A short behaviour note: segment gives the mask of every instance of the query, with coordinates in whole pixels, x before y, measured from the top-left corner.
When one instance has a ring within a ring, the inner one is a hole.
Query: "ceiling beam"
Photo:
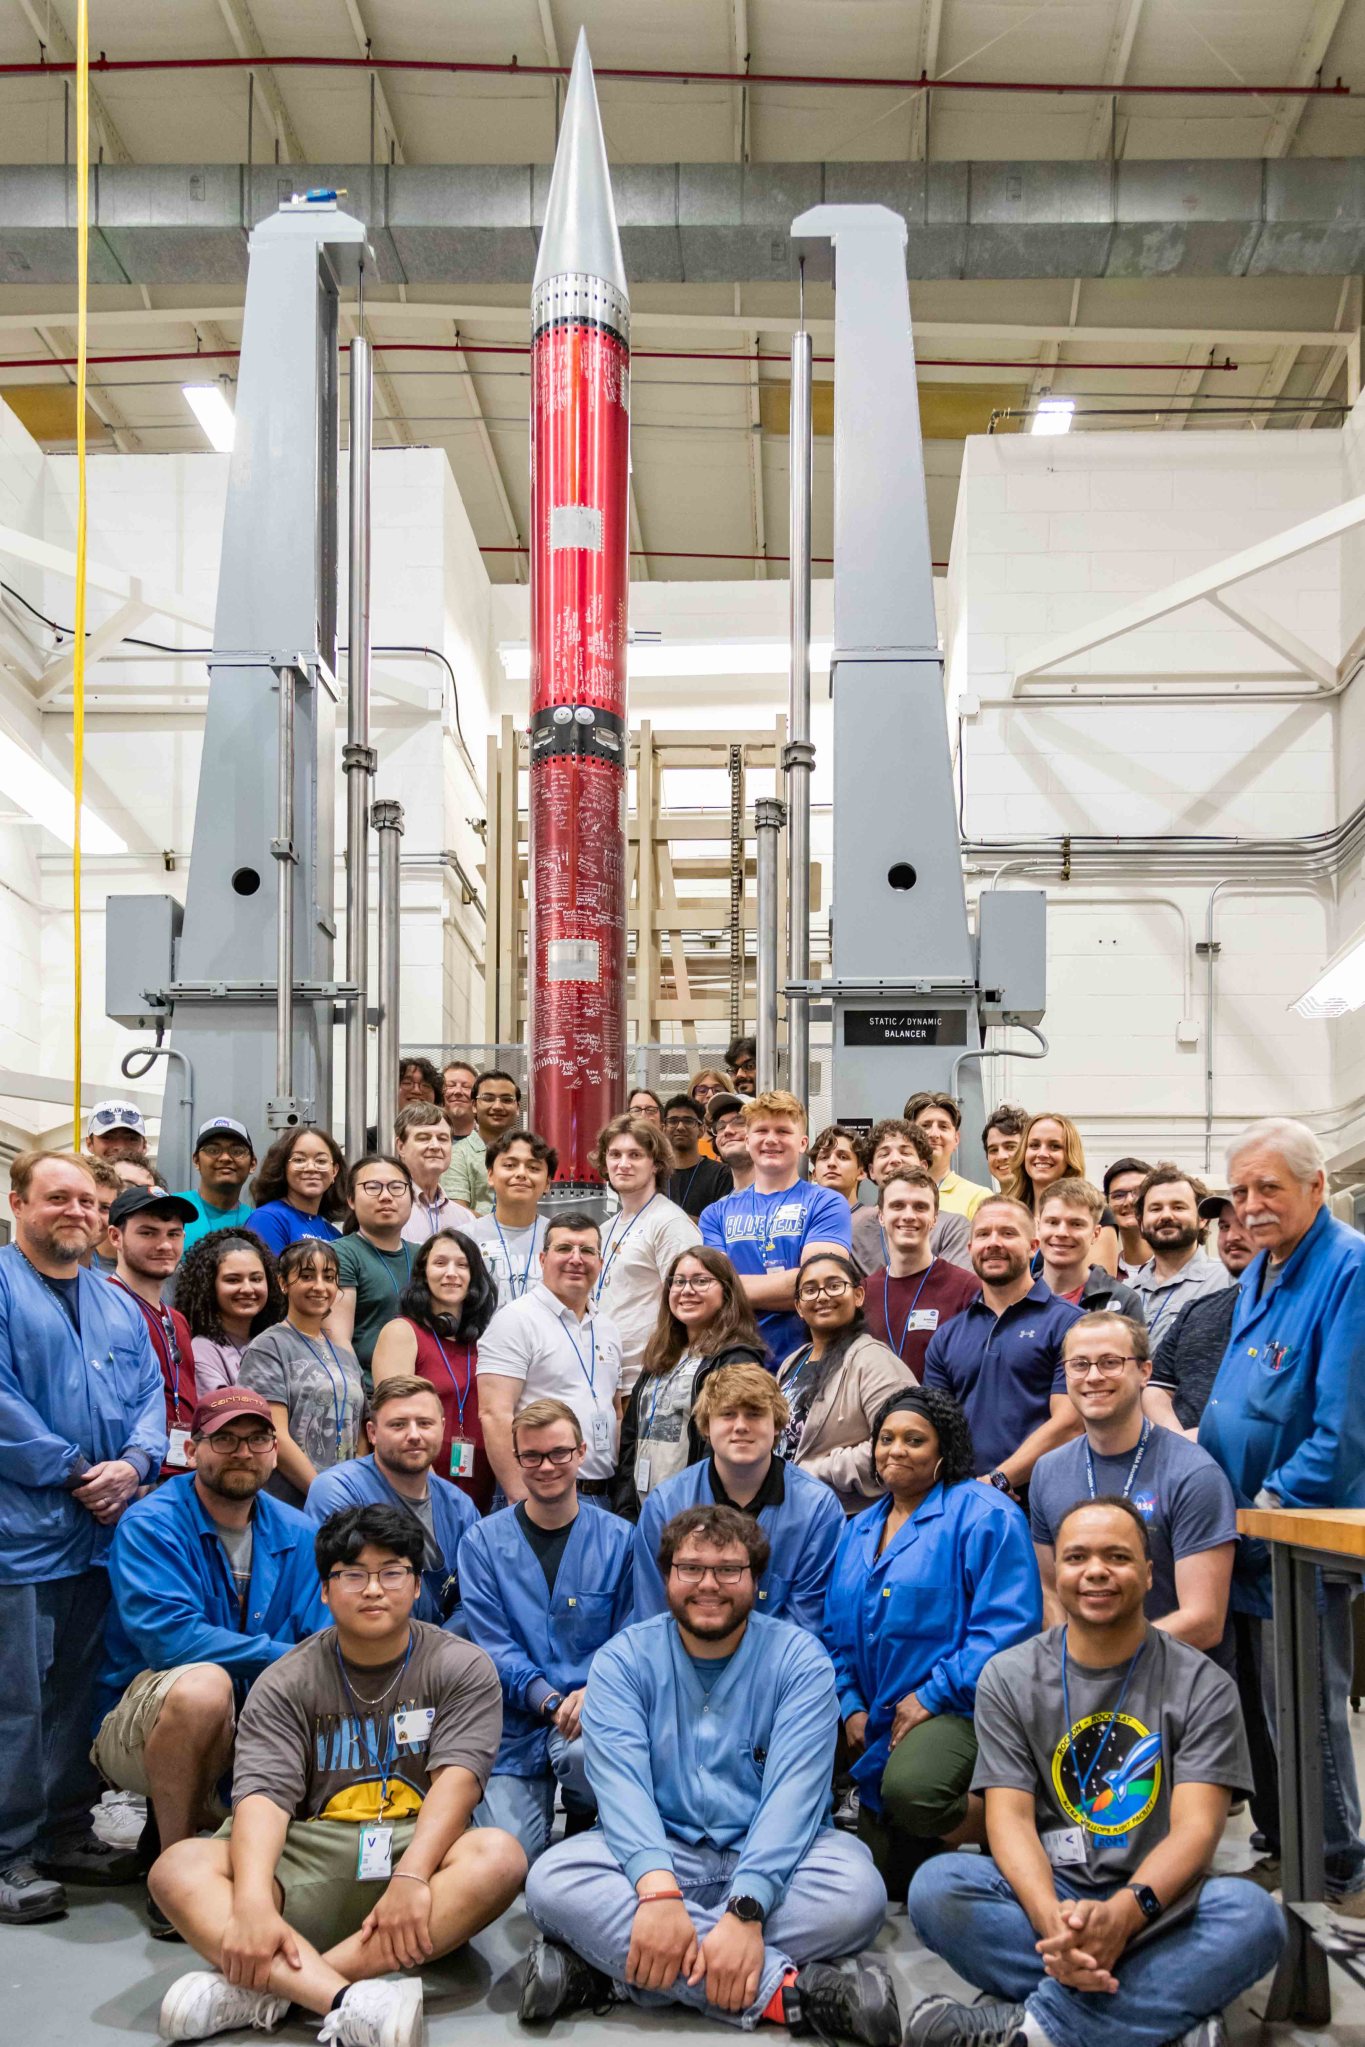
[[[371,78],[378,126],[387,130],[392,146],[393,161],[402,164],[409,160],[403,145],[381,77],[375,72]],[[372,46],[372,39],[358,0],[343,0],[359,54],[368,55]],[[380,151],[380,161],[385,160],[386,152]]]
[[[470,414],[511,542],[524,552],[525,546],[471,372],[463,352],[458,350],[453,359],[470,409]],[[514,573],[519,583],[524,577],[522,551],[513,558]],[[456,328],[454,339],[459,342],[459,332]]]
[[[751,504],[755,555],[754,580],[768,580],[765,498],[758,367],[755,362],[753,376],[748,379],[747,414]],[[754,354],[758,354],[758,342],[754,343]]]
[[[34,0],[19,0],[20,10],[40,44],[58,61],[72,65],[76,59],[75,44],[49,3],[40,8]],[[108,161],[128,165],[134,162],[133,156],[99,93],[92,84],[89,88],[89,108],[91,122]]]
[[[733,119],[732,152],[736,163],[749,162],[751,151],[747,126],[749,113],[748,90],[744,84],[736,84],[733,96]],[[729,0],[732,20],[733,67],[737,74],[747,71],[749,60],[749,33],[747,0]]]
[[[120,452],[134,452],[142,449],[143,443],[137,432],[129,424],[118,403],[98,377],[87,372],[86,401],[109,432]],[[34,329],[51,356],[66,359],[77,353],[77,338],[69,328],[40,325]],[[73,387],[77,380],[77,370],[65,367],[59,374]]]
[[[1102,76],[1117,90],[1124,83],[1145,0],[1118,0],[1110,43],[1102,66]],[[1122,139],[1115,131],[1114,100],[1108,98],[1099,100],[1093,110],[1088,140],[1084,154],[1092,159],[1123,155]]]
[[[1345,0],[1313,0],[1310,16],[1289,74],[1290,84],[1306,86],[1315,83],[1344,10]],[[1282,158],[1288,155],[1308,103],[1303,98],[1289,98],[1278,101],[1268,129],[1262,153],[1266,158]]]
[[[285,101],[275,74],[269,65],[265,48],[246,0],[218,0],[219,9],[238,56],[261,58],[262,63],[252,68],[251,75],[264,102],[267,116],[277,138],[281,160],[292,163],[308,162],[308,157]]]
[[[918,75],[932,77],[938,71],[944,0],[922,0],[917,57]],[[912,160],[925,160],[929,150],[930,96],[927,90],[915,92],[912,102],[909,155]]]

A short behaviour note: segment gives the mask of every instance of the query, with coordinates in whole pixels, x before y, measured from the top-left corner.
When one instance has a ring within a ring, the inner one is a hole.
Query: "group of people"
[[[407,2047],[421,2038],[422,1964],[460,1945],[523,1893],[535,1932],[520,1996],[526,2024],[621,1999],[889,2047],[1148,2047],[1217,2041],[1220,2009],[1273,1965],[1282,1941],[1268,1558],[1236,1532],[1239,1505],[1365,1505],[1365,1240],[1330,1214],[1318,1142],[1292,1121],[1257,1124],[1230,1148],[1225,1189],[1173,1164],[1121,1158],[1093,1185],[1071,1120],[999,1108],[982,1134],[995,1188],[956,1173],[962,1113],[952,1096],[920,1093],[867,1133],[808,1129],[795,1096],[754,1090],[751,1041],[736,1041],[729,1063],[668,1100],[637,1089],[595,1148],[609,1214],[544,1203],[558,1164],[507,1073],[404,1061],[392,1146],[348,1163],[326,1130],[293,1128],[264,1153],[230,1115],[199,1128],[190,1189],[161,1182],[132,1104],[99,1105],[82,1154],[26,1153],[10,1169],[14,1236],[0,1265],[0,1919],[21,1926],[65,1911],[69,1885],[146,1882],[148,1926],[206,1960],[165,1995],[166,2040],[273,2026],[296,2004],[340,2047]],[[1326,1583],[1321,1602],[1328,1885],[1335,1910],[1365,1918],[1365,1847],[1349,1737],[1350,1587]],[[928,1998],[903,2020],[876,1940],[892,1902],[983,1999]],[[91,1825],[102,1785],[146,1799],[137,1849],[111,1848]],[[1209,1874],[1230,1805],[1250,1798],[1259,1857],[1235,1878]]]

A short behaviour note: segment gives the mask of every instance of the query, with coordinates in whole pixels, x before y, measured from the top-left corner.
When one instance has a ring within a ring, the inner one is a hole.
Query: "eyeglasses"
[[[748,1564],[737,1564],[731,1563],[716,1565],[674,1561],[672,1571],[684,1586],[698,1587],[708,1575],[713,1576],[719,1586],[737,1586],[751,1568]]]
[[[253,1155],[250,1147],[237,1140],[210,1140],[199,1144],[198,1151],[200,1156],[221,1157],[250,1160]]]
[[[1094,1358],[1066,1360],[1064,1368],[1067,1376],[1080,1379],[1092,1371],[1098,1372],[1103,1378],[1110,1379],[1121,1376],[1126,1367],[1139,1361],[1132,1356],[1121,1356],[1110,1354]]]
[[[339,1568],[329,1574],[328,1583],[339,1587],[353,1594],[361,1594],[368,1590],[371,1580],[376,1580],[384,1591],[398,1591],[403,1589],[413,1574],[411,1565],[395,1563],[370,1572],[362,1568]]]
[[[227,1455],[237,1454],[244,1449],[253,1455],[264,1455],[276,1446],[277,1438],[274,1430],[259,1430],[247,1436],[237,1435],[227,1435],[217,1431],[210,1437],[194,1438],[196,1442],[208,1442],[215,1451]]]
[[[515,1460],[523,1467],[538,1468],[546,1464],[558,1469],[566,1467],[578,1452],[579,1446],[558,1446],[544,1451],[514,1451]]]
[[[816,1280],[802,1284],[797,1290],[797,1300],[804,1302],[812,1302],[823,1296],[833,1300],[841,1299],[850,1289],[851,1283],[847,1278],[841,1276],[825,1280]]]
[[[479,1105],[484,1106],[517,1107],[520,1099],[513,1094],[499,1093],[491,1093],[480,1091],[474,1095],[473,1100]]]
[[[721,1282],[713,1274],[695,1275],[676,1275],[669,1282],[670,1292],[678,1293],[703,1292],[714,1286],[720,1287]]]
[[[369,1180],[357,1183],[358,1190],[371,1198],[377,1198],[386,1194],[396,1199],[408,1191],[408,1182],[395,1180],[384,1181]]]

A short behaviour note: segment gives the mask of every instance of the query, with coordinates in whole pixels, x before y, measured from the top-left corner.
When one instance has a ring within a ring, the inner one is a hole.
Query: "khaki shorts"
[[[149,1791],[143,1758],[144,1749],[172,1687],[188,1672],[203,1669],[217,1669],[215,1665],[193,1663],[161,1671],[143,1670],[130,1684],[119,1702],[105,1715],[89,1755],[101,1775],[117,1789],[148,1797]],[[225,1810],[215,1796],[212,1809],[220,1814]]]
[[[357,1822],[320,1819],[290,1822],[275,1875],[283,1894],[281,1910],[290,1927],[323,1954],[357,1932],[387,1887],[387,1879],[359,1881],[356,1874],[361,1828]],[[412,1839],[417,1822],[415,1817],[393,1822],[391,1866],[395,1868]],[[217,1839],[230,1839],[233,1824],[230,1819],[219,1829]]]

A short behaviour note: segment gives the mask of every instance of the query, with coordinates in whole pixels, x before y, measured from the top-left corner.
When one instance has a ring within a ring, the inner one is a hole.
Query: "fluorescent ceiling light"
[[[1358,932],[1348,944],[1335,955],[1309,990],[1290,1007],[1304,1018],[1317,1019],[1337,1017],[1365,1006],[1365,932]]]
[[[232,452],[235,435],[235,417],[219,383],[205,384],[187,384],[182,387],[183,394],[214,450],[221,453]]]
[[[628,648],[628,679],[688,678],[705,676],[786,675],[790,656],[788,641],[755,641],[672,643],[634,642]],[[530,647],[524,643],[502,643],[497,650],[509,681],[530,680]],[[833,644],[829,639],[811,642],[810,661],[813,672],[828,672]]]
[[[8,735],[0,731],[0,794],[67,846],[74,845],[72,791]],[[93,855],[128,853],[127,844],[105,823],[83,806],[81,816],[83,850]]]
[[[1075,401],[1070,398],[1044,398],[1039,403],[1032,418],[1030,432],[1037,436],[1054,436],[1066,434],[1071,430]]]

